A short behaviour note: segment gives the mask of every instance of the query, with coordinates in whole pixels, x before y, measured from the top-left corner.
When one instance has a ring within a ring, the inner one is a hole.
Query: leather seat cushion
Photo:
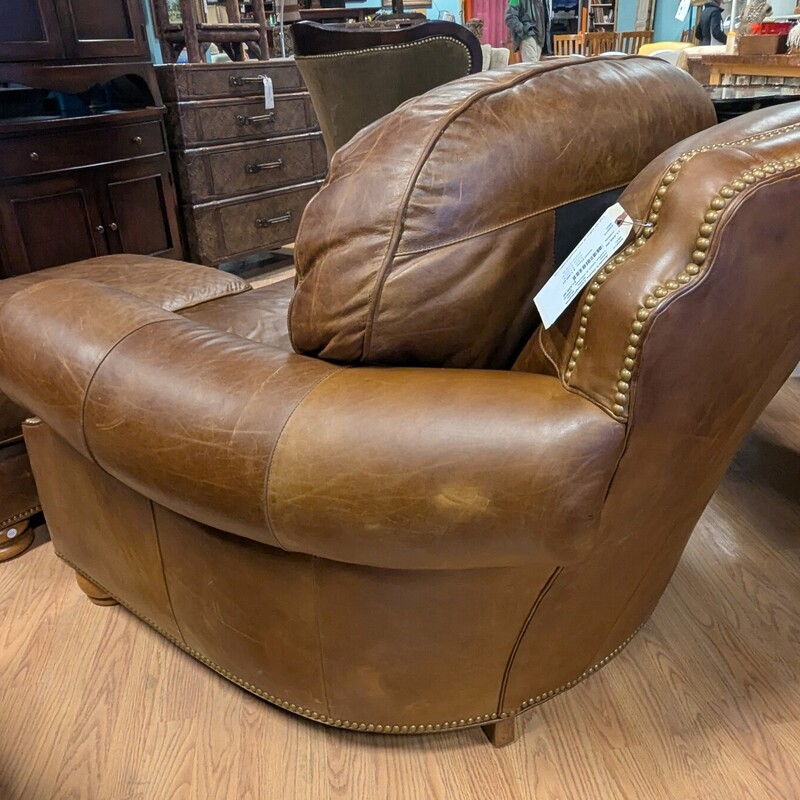
[[[63,278],[84,279],[122,290],[160,306],[165,310],[174,312],[214,299],[249,291],[250,285],[238,277],[216,269],[183,262],[140,255],[119,254],[95,258],[55,267],[0,281],[0,307],[16,292],[44,281]]]
[[[244,294],[221,298],[181,311],[183,316],[221,331],[225,331],[290,352],[292,348],[287,327],[287,312],[294,289],[294,279],[290,278],[267,286],[250,291]]]
[[[560,59],[478,74],[446,84],[408,102],[359,133],[333,156],[325,185],[306,208],[296,243],[298,286],[290,310],[290,334],[296,351],[346,363],[487,368],[508,368],[539,322],[531,299],[554,269],[555,209],[625,185],[660,152],[684,138],[715,123],[714,108],[704,89],[691,77],[660,60],[634,57]]]

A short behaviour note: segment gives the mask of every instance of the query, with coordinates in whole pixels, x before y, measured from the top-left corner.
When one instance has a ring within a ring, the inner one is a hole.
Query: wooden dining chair
[[[653,41],[653,30],[648,30],[644,31],[628,31],[619,33],[616,45],[616,50],[633,55],[638,54],[640,47]]]
[[[553,36],[553,47],[555,56],[569,56],[579,54],[584,54],[584,34],[563,34]]]
[[[616,34],[609,32],[593,32],[584,34],[584,45],[583,54],[587,56],[595,56],[615,50],[617,45],[617,39]]]

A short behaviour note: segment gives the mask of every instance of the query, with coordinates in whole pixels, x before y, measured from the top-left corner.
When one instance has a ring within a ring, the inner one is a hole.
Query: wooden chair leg
[[[25,520],[2,529],[0,529],[0,562],[9,560],[19,555],[24,552],[33,544],[34,538],[34,532],[29,526],[29,521]]]
[[[109,606],[116,605],[118,602],[105,591],[89,580],[76,572],[76,580],[79,587],[88,597],[91,603],[101,606]]]
[[[511,718],[503,719],[493,723],[482,726],[483,732],[494,747],[498,748],[507,746],[516,740],[516,731],[515,718]]]

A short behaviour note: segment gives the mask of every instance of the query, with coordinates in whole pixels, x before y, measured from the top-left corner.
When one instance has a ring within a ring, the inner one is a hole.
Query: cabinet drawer
[[[276,93],[295,92],[305,89],[302,79],[293,59],[272,59],[268,62],[236,62],[228,64],[171,64],[157,67],[158,80],[165,101],[169,102],[181,100],[259,96],[263,97],[263,85],[258,76],[267,75],[273,80],[273,88]]]
[[[0,178],[11,178],[91,165],[164,152],[164,144],[159,121],[118,126],[98,125],[97,129],[54,132],[47,134],[26,135],[17,139],[0,140]]]
[[[327,165],[325,148],[320,132],[262,142],[193,149],[175,155],[184,201],[191,203],[201,203],[211,199],[259,191],[310,180],[323,175]]]
[[[276,95],[274,109],[266,111],[262,97],[244,99],[199,101],[186,102],[168,105],[167,120],[171,144],[175,147],[189,147],[206,144],[217,144],[235,141],[248,141],[295,133],[307,132],[313,129],[313,115],[308,94]]]
[[[267,192],[240,199],[185,207],[185,215],[193,258],[203,264],[214,265],[252,253],[268,251],[294,240],[305,206],[322,185],[320,180],[289,188]]]

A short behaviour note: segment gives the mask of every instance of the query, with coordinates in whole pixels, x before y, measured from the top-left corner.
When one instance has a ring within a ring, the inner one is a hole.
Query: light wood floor
[[[248,800],[358,799],[537,800],[660,799],[747,800],[800,798],[800,379],[792,379],[759,421],[697,528],[677,573],[650,622],[628,648],[601,673],[528,715],[519,742],[495,751],[476,730],[430,737],[381,737],[331,730],[281,712],[223,680],[159,637],[120,608],[90,606],[48,543],[0,567],[0,800],[174,800],[181,798]]]

